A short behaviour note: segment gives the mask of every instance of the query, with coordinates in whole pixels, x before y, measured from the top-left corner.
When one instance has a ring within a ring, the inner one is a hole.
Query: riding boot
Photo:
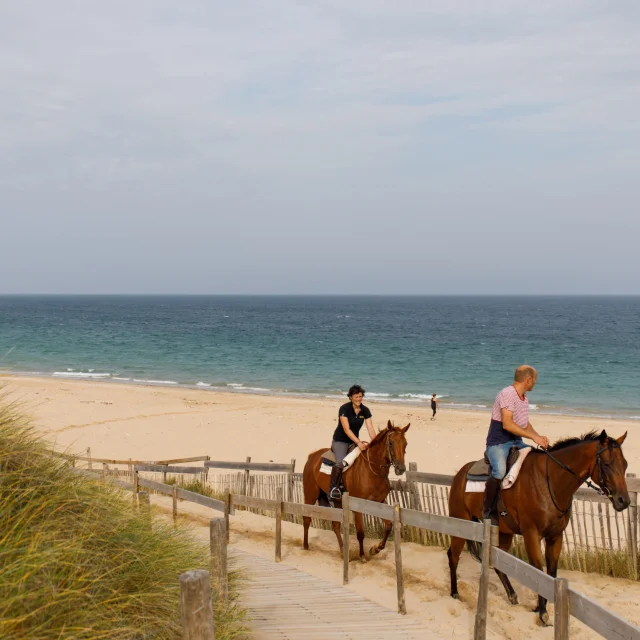
[[[499,521],[497,506],[502,481],[491,476],[490,476],[486,483],[482,515],[483,519],[490,519],[492,524],[498,527]]]
[[[331,474],[330,481],[330,485],[328,497],[333,500],[337,500],[341,499],[342,495],[341,488],[341,480],[343,469],[342,464],[335,464],[332,469]]]

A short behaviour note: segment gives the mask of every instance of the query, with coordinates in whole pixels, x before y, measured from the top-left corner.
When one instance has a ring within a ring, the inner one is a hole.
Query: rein
[[[550,497],[554,505],[562,516],[566,515],[572,507],[572,498],[568,507],[564,510],[558,506],[552,491],[550,483],[549,470],[549,459],[553,460],[560,467],[571,474],[580,481],[579,487],[584,483],[600,495],[606,497],[610,497],[610,492],[604,485],[604,490],[599,487],[590,481],[589,478],[593,473],[593,469],[590,470],[584,478],[577,474],[565,464],[552,455],[547,449],[538,448],[546,455],[545,471],[546,481]],[[601,454],[609,447],[601,447],[598,445],[596,452],[596,462],[594,466],[598,465],[600,481],[604,484],[604,478],[602,466]]]
[[[392,432],[388,432],[385,437],[386,443],[387,454],[389,462],[386,464],[382,464],[374,463],[379,467],[384,470],[386,469],[386,474],[384,473],[381,474],[377,473],[373,470],[373,466],[369,456],[369,448],[366,449],[364,453],[364,457],[368,464],[372,474],[377,477],[388,477],[389,468],[393,465],[392,457],[391,453],[390,434]]]

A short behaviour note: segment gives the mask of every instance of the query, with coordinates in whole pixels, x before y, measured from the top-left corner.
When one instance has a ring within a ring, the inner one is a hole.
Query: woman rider
[[[369,409],[361,403],[366,391],[359,385],[352,385],[348,392],[349,402],[340,407],[338,424],[333,435],[333,439],[331,448],[336,457],[336,463],[332,469],[329,493],[329,499],[341,499],[341,477],[343,470],[343,461],[348,452],[351,445],[355,443],[362,451],[366,450],[369,443],[359,439],[358,435],[364,422],[372,441],[376,434],[372,421],[372,415]]]

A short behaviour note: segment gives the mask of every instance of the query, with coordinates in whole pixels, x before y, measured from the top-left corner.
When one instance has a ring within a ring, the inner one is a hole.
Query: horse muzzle
[[[395,463],[394,466],[395,473],[398,477],[399,476],[405,473],[406,469],[406,467],[404,463]]]
[[[609,496],[612,503],[613,508],[618,512],[623,511],[629,507],[630,503],[630,499],[628,495],[618,494],[613,495]]]

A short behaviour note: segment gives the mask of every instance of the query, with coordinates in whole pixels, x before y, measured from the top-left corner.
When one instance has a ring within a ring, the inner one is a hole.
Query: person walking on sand
[[[332,469],[330,481],[329,499],[337,500],[341,498],[341,492],[340,488],[343,469],[343,461],[353,443],[363,451],[367,449],[369,443],[358,438],[361,426],[365,423],[371,440],[375,438],[376,434],[370,410],[362,402],[366,390],[359,385],[352,385],[348,392],[349,401],[340,407],[338,414],[338,424],[334,432],[331,449],[335,455],[336,462]]]
[[[507,459],[511,446],[520,449],[527,447],[522,438],[530,439],[539,446],[545,448],[549,447],[549,438],[537,433],[529,420],[529,401],[526,394],[533,389],[537,381],[537,371],[529,365],[521,365],[516,369],[513,384],[503,389],[498,393],[493,407],[491,420],[486,442],[485,455],[490,464],[491,474],[486,483],[483,507],[483,519],[491,519],[493,525],[498,525],[497,505],[502,480],[506,474]]]
[[[436,417],[436,413],[438,408],[439,408],[439,402],[435,393],[433,393],[431,399],[431,408],[433,412],[431,419],[431,421],[434,421]]]

